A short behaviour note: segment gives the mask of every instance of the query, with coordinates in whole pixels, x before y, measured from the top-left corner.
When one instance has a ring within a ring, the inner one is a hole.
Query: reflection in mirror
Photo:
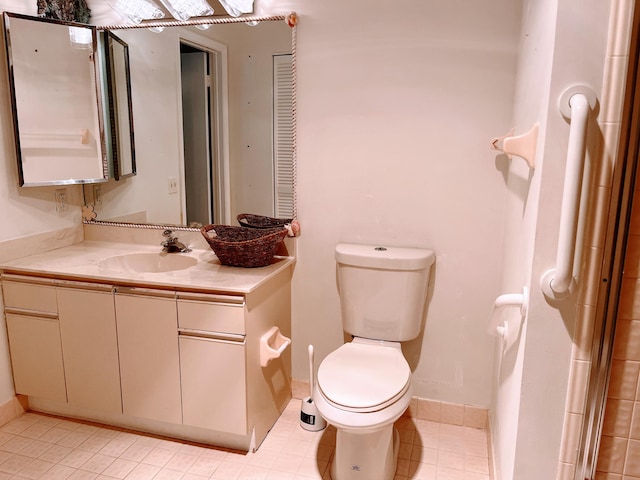
[[[110,138],[109,151],[113,171],[111,175],[116,181],[136,174],[134,133],[133,122],[133,115],[131,107],[131,92],[128,47],[126,43],[119,38],[112,32],[103,31],[102,38],[104,53],[105,74],[108,109],[108,113],[105,117],[105,137]]]
[[[31,17],[4,12],[4,22],[15,137],[20,185],[27,186],[99,182],[106,180],[106,158],[103,154],[102,140],[101,103],[94,59],[97,42],[94,27]]]
[[[135,124],[136,176],[101,186],[99,202],[94,201],[92,189],[85,188],[85,202],[94,204],[98,220],[147,224],[195,226],[210,223],[235,223],[236,214],[248,212],[291,219],[293,207],[293,152],[294,124],[292,114],[292,31],[281,17],[252,27],[243,23],[217,24],[204,31],[189,27],[167,27],[160,34],[144,29],[114,30],[128,46],[130,62],[132,110]]]

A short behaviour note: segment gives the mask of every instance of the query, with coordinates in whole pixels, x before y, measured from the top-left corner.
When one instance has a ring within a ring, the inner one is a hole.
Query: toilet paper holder
[[[279,358],[286,349],[291,343],[291,339],[283,335],[280,331],[279,327],[273,325],[260,339],[260,364],[262,368],[266,367],[274,358]]]

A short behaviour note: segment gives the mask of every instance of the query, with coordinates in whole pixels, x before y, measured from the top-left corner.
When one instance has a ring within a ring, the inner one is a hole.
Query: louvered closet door
[[[293,214],[294,197],[293,192],[293,149],[292,94],[293,90],[292,81],[292,57],[289,53],[281,55],[274,55],[273,59],[274,85],[274,117],[273,121],[274,129],[275,195],[275,216],[282,218],[291,218]]]

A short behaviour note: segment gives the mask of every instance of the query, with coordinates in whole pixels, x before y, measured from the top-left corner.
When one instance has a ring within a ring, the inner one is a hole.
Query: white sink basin
[[[188,268],[197,264],[198,262],[195,258],[175,253],[170,254],[164,253],[133,253],[109,257],[98,262],[98,267],[105,270],[120,272],[143,273],[160,273],[181,270]]]

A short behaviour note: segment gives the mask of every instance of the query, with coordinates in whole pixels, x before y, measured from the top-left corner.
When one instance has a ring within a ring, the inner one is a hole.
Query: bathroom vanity
[[[107,242],[85,241],[81,243],[7,262],[0,266],[3,300],[16,393],[28,396],[31,409],[244,450],[256,450],[291,398],[290,377],[290,281],[294,259],[280,256],[268,267],[249,269],[221,266],[212,251],[198,248],[187,254],[160,254],[160,247]]]

